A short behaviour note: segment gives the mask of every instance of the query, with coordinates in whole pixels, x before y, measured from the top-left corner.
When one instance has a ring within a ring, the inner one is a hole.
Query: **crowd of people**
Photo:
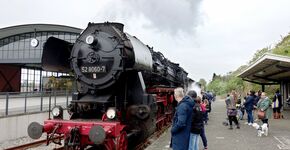
[[[207,150],[208,148],[207,140],[205,132],[205,125],[207,125],[208,115],[211,111],[211,105],[214,100],[214,95],[208,92],[201,92],[202,96],[197,96],[196,91],[190,90],[185,96],[184,89],[179,87],[174,90],[174,95],[175,99],[178,103],[176,109],[173,119],[173,122],[171,130],[171,147],[175,150],[199,150],[199,136],[201,136],[202,141],[204,149]]]
[[[252,127],[254,121],[258,121],[260,119],[263,124],[267,124],[267,127],[269,127],[269,120],[273,113],[274,119],[278,119],[282,118],[281,112],[282,104],[282,97],[278,89],[273,96],[273,99],[270,99],[265,92],[258,91],[256,92],[252,90],[248,92],[243,101],[239,98],[238,98],[237,94],[234,89],[229,95],[228,93],[226,100],[225,100],[227,111],[228,118],[229,122],[229,129],[233,129],[232,124],[233,120],[239,130],[240,126],[238,120],[240,119],[242,120],[246,112],[247,116],[247,121],[244,123]],[[241,107],[236,107],[239,106]]]
[[[214,100],[213,94],[206,92],[201,92],[201,97],[197,96],[197,93],[193,90],[188,91],[186,95],[183,88],[176,88],[174,91],[174,97],[178,104],[177,105],[173,119],[173,122],[171,130],[171,142],[170,146],[175,150],[199,150],[199,136],[201,137],[204,149],[207,150],[208,146],[205,129],[205,125],[207,125],[208,115],[211,111],[211,105]],[[268,98],[266,93],[260,91],[256,92],[251,90],[245,97],[243,101],[234,89],[232,92],[228,94],[225,100],[226,106],[226,111],[229,127],[229,129],[233,130],[233,122],[238,130],[240,127],[239,120],[243,119],[246,112],[247,116],[247,121],[244,123],[250,126],[255,126],[254,121],[258,121],[260,119],[264,126],[266,123],[267,131],[268,133],[269,121],[273,113],[274,119],[278,119],[282,117],[281,113],[282,103],[282,98],[278,89],[272,99]],[[254,120],[256,115],[258,117]]]

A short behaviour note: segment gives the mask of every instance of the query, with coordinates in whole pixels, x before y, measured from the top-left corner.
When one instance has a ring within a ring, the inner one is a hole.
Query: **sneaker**
[[[243,123],[246,124],[250,124],[247,122]]]
[[[252,123],[248,123],[249,126],[252,126]]]
[[[240,126],[237,126],[237,129],[240,129]]]
[[[231,130],[234,128],[231,126],[228,128]]]

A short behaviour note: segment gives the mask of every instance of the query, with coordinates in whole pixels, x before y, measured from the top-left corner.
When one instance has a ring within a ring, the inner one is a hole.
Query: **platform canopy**
[[[257,60],[257,61],[253,63],[246,69],[240,74],[237,76],[240,77],[246,81],[263,85],[278,84],[282,81],[289,81],[290,79],[290,57],[267,53]]]

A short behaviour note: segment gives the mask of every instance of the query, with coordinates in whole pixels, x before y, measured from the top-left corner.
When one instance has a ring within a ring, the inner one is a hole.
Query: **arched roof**
[[[82,29],[68,26],[63,25],[47,24],[27,24],[23,25],[19,25],[2,28],[0,30],[0,39],[11,36],[18,34],[26,33],[31,32],[49,31],[55,31],[68,32],[77,33],[81,33]]]
[[[81,33],[82,29],[77,28],[68,26],[51,24],[26,24],[22,25],[12,26],[0,29],[0,64],[18,64],[23,66],[40,67],[41,62],[43,47],[42,47],[48,37],[53,36],[65,40],[69,42],[74,43],[79,34]],[[32,47],[30,41],[35,38],[38,40],[39,44],[35,47]]]

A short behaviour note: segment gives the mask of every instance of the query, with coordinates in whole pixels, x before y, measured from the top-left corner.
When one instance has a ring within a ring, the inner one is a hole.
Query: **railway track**
[[[47,143],[47,140],[45,139],[41,140],[40,140],[24,144],[12,147],[5,149],[3,150],[25,150],[31,148],[35,148]],[[54,150],[62,150],[63,148],[64,147],[61,147],[57,148],[52,149]],[[57,137],[52,139],[53,140],[58,139],[63,137]]]
[[[29,148],[34,148],[46,143],[46,139],[42,140],[40,140],[25,144],[13,147],[11,147],[4,150],[25,150]]]
[[[172,124],[168,124],[168,125],[161,129],[162,130],[157,131],[152,135],[148,138],[142,143],[135,147],[135,150],[144,150],[146,148],[151,144],[165,132],[171,125]],[[5,149],[3,150],[25,150],[31,148],[35,148],[44,144],[46,144],[47,140],[45,139],[41,140],[40,140],[29,143],[23,144],[18,146],[12,147]],[[64,150],[64,148],[62,145],[61,147],[55,148],[52,150]]]

